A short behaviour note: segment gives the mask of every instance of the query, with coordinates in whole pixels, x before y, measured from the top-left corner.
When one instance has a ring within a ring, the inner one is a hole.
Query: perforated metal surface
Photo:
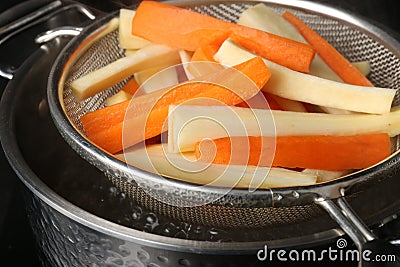
[[[201,224],[230,227],[257,227],[280,224],[291,224],[317,216],[322,212],[315,204],[302,205],[300,202],[289,207],[258,207],[250,200],[246,203],[246,199],[221,198],[218,205],[209,205],[192,208],[181,208],[165,204],[149,196],[141,189],[126,179],[121,171],[105,165],[101,161],[102,155],[95,151],[89,154],[75,145],[73,140],[69,142],[82,156],[108,174],[113,183],[121,190],[127,193],[138,202],[160,214],[169,216],[173,218]],[[357,61],[366,60],[370,62],[371,68],[370,80],[377,86],[398,89],[400,85],[400,61],[394,53],[364,32],[334,19],[293,9],[289,9],[292,11],[330,42],[351,61]],[[123,52],[118,46],[118,37],[117,32],[112,32],[97,42],[74,64],[64,85],[64,103],[69,118],[78,129],[82,130],[79,120],[80,116],[104,106],[105,99],[110,95],[118,91],[123,86],[123,82],[81,103],[75,102],[70,85],[72,81],[82,75],[107,64],[123,56]],[[243,10],[249,7],[255,3],[243,3],[235,2],[198,5],[189,7],[196,11],[230,21],[235,22]],[[281,13],[285,8],[274,5],[270,5]],[[399,101],[396,95],[395,105]],[[183,201],[178,197],[177,201]]]

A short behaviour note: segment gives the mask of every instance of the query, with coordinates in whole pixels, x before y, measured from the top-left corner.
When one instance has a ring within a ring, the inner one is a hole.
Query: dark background
[[[1,149],[0,154],[0,253],[3,262],[9,261],[14,262],[19,262],[18,266],[22,265],[33,266],[40,266],[37,256],[35,245],[30,228],[27,222],[20,190],[23,185],[15,175],[9,166]],[[399,1],[391,0],[321,0],[315,2],[320,2],[341,8],[364,18],[385,29],[396,38],[400,40],[400,20],[397,6]],[[91,0],[81,0],[80,2],[103,12],[109,12],[125,6],[133,5],[135,1]],[[4,0],[0,2],[0,13],[17,4],[25,1],[17,0]],[[0,94],[4,89],[8,81],[0,77]]]

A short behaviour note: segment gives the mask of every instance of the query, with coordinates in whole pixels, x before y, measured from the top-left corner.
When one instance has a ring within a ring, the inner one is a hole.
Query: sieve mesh
[[[256,227],[271,226],[281,224],[291,224],[318,216],[323,212],[320,207],[313,203],[305,205],[298,204],[286,207],[254,207],[250,204],[246,207],[236,207],[232,204],[232,199],[220,199],[221,204],[226,201],[227,205],[208,205],[185,208],[166,204],[149,196],[144,190],[128,181],[120,175],[115,175],[118,171],[109,172],[109,167],[99,164],[98,160],[86,157],[89,161],[104,171],[119,190],[126,193],[138,203],[152,210],[158,214],[192,223],[206,225],[229,227]],[[334,19],[303,11],[288,8],[293,12],[332,44],[351,61],[369,61],[371,65],[371,71],[369,78],[376,86],[398,89],[400,85],[400,61],[394,53],[367,34],[344,23]],[[71,121],[79,130],[83,131],[79,119],[83,115],[89,112],[103,107],[106,98],[115,93],[124,85],[124,81],[80,103],[75,100],[72,94],[71,82],[81,76],[124,56],[124,51],[118,47],[118,33],[114,31],[99,40],[88,49],[74,64],[70,70],[64,85],[63,99],[67,115]],[[200,13],[211,15],[224,20],[235,22],[243,11],[256,3],[210,3],[188,7]],[[276,11],[281,12],[286,9],[277,5],[271,5]],[[398,96],[396,96],[395,106],[398,104]],[[185,201],[178,198],[174,201]]]

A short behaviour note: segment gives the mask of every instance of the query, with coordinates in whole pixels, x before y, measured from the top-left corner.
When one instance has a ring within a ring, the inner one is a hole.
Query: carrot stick
[[[319,55],[332,70],[345,82],[351,84],[363,86],[373,86],[373,84],[355,67],[338,51],[328,42],[321,36],[316,32],[309,27],[302,21],[289,11],[285,11],[282,16],[296,28],[307,41],[310,45],[311,44]]]
[[[132,77],[121,89],[122,90],[132,95],[134,95],[136,93],[140,86],[139,85],[135,79],[135,78]]]
[[[360,169],[366,168],[379,162],[389,156],[391,152],[390,137],[386,134],[364,134],[366,135],[342,136],[278,136],[276,140],[272,137],[229,137],[212,140],[206,140],[196,144],[196,158],[208,162],[212,162],[218,164],[231,164],[267,166],[283,167],[290,168],[305,168],[337,171],[341,170]],[[275,153],[273,151],[276,143]],[[239,149],[240,153],[236,153]]]
[[[228,89],[216,83],[206,82],[193,82],[183,83],[172,88],[166,88],[134,98],[128,104],[127,101],[89,113],[81,117],[82,125],[89,139],[98,145],[111,153],[115,153],[119,151],[123,148],[122,139],[122,134],[123,124],[130,129],[130,139],[126,140],[126,144],[130,146],[160,134],[163,130],[164,123],[168,116],[168,110],[170,105],[176,105],[197,98],[214,99],[227,105],[235,105],[256,95],[269,79],[270,73],[262,59],[257,57],[234,67],[251,79],[258,88],[256,91],[254,86],[237,86],[240,88],[234,88]],[[213,74],[214,81],[224,81],[228,79],[235,84],[235,80],[230,69],[225,69]]]
[[[128,100],[117,104],[105,107],[83,115],[80,118],[81,123],[84,130],[87,135],[91,136],[108,128],[112,122],[122,122],[124,118],[126,109],[129,106],[130,100]]]
[[[84,130],[87,135],[92,136],[97,133],[106,129],[115,124],[123,122],[125,116],[126,110],[129,105],[130,101],[126,101],[113,105],[99,109],[81,116],[80,120]],[[269,70],[265,66],[265,65],[260,58],[246,62],[233,67],[240,71],[254,82],[258,88],[262,88],[264,84],[268,81],[270,74]],[[150,109],[170,88],[166,88],[145,95],[139,96],[132,105],[132,111],[130,111],[130,116],[139,115]],[[202,76],[199,80],[206,80],[208,81],[216,79],[222,79],[221,74],[215,73],[213,78],[211,75]],[[226,78],[233,73],[229,71],[225,71]],[[128,81],[124,88],[130,86]],[[254,68],[257,71],[253,71]]]
[[[155,43],[160,43],[172,47],[190,51],[194,51],[203,43],[211,43],[215,40],[220,39],[225,39],[232,34],[234,38],[250,44],[256,54],[292,69],[304,72],[308,72],[309,67],[314,56],[315,51],[307,44],[301,43],[282,37],[262,31],[222,20],[182,8],[173,6],[155,1],[142,1],[136,11],[132,24],[132,34],[142,37]]]
[[[191,59],[192,63],[194,61],[203,61],[216,62],[213,57],[218,50],[219,48],[219,46],[210,44],[202,46],[201,46],[196,49]]]

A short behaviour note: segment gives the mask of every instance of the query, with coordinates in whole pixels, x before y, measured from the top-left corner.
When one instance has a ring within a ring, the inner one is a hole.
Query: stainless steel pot
[[[50,266],[249,266],[266,265],[257,259],[257,252],[266,245],[270,248],[306,247],[330,242],[343,235],[343,231],[325,214],[305,222],[262,229],[233,230],[200,225],[192,225],[153,213],[118,191],[103,173],[79,157],[63,140],[54,126],[47,108],[46,95],[47,77],[53,62],[66,42],[56,39],[40,49],[23,64],[7,87],[1,101],[0,121],[1,125],[0,135],[3,148],[12,167],[26,186],[26,203],[31,224],[46,261]],[[400,185],[396,171],[385,177],[385,183],[378,183],[358,193],[356,197],[349,199],[350,204],[369,226],[375,226],[386,221],[399,211],[400,201],[397,196]],[[372,199],[377,201],[369,201],[367,208],[365,202]]]

